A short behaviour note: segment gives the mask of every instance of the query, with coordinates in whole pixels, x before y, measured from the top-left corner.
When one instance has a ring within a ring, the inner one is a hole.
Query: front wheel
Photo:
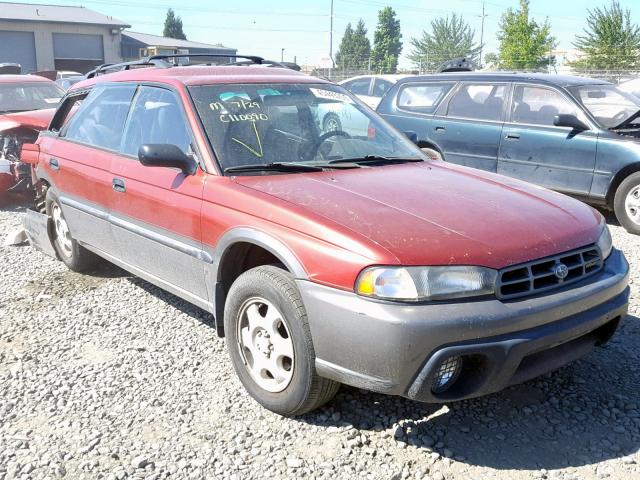
[[[318,376],[315,370],[315,355],[304,305],[292,276],[282,269],[274,266],[260,266],[245,272],[233,284],[226,300],[224,320],[227,345],[232,362],[240,380],[250,395],[264,407],[283,416],[296,416],[314,410],[331,399],[339,389],[339,383]]]
[[[629,232],[635,234],[640,234],[640,172],[636,172],[627,177],[619,186],[615,193],[614,202],[614,209],[616,217],[622,226]]]

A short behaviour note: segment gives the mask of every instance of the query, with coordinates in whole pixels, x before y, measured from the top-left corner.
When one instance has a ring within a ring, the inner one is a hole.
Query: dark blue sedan
[[[400,130],[409,133],[433,158],[511,176],[577,197],[589,203],[613,209],[621,224],[630,232],[640,233],[640,99],[607,82],[584,78],[541,74],[477,73],[463,72],[411,77],[399,81],[382,99],[377,111]]]

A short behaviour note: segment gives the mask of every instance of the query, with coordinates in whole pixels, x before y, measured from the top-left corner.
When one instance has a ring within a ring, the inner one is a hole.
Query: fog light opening
[[[452,386],[458,378],[462,369],[462,358],[458,356],[450,357],[446,359],[440,364],[432,382],[431,389],[434,394],[439,394],[444,392]]]

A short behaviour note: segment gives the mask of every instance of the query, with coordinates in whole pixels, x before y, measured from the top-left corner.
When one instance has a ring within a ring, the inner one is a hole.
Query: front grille
[[[509,299],[538,293],[554,289],[580,280],[599,271],[604,266],[600,251],[596,246],[590,246],[561,254],[506,268],[500,271],[497,289],[497,296],[501,299]]]

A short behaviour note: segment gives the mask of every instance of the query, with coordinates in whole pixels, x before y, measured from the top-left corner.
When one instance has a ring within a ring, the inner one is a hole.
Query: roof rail
[[[230,65],[267,64],[274,66],[284,66],[277,62],[266,60],[258,56],[223,54],[193,53],[189,54],[166,54],[149,56],[138,60],[127,62],[112,64],[104,64],[97,67],[85,75],[86,78],[92,78],[101,74],[105,74],[112,70],[128,70],[133,66],[153,66],[157,68],[170,68],[176,66],[174,63],[167,61],[170,59],[196,57],[238,59],[243,59],[246,61],[234,63],[230,63]]]

